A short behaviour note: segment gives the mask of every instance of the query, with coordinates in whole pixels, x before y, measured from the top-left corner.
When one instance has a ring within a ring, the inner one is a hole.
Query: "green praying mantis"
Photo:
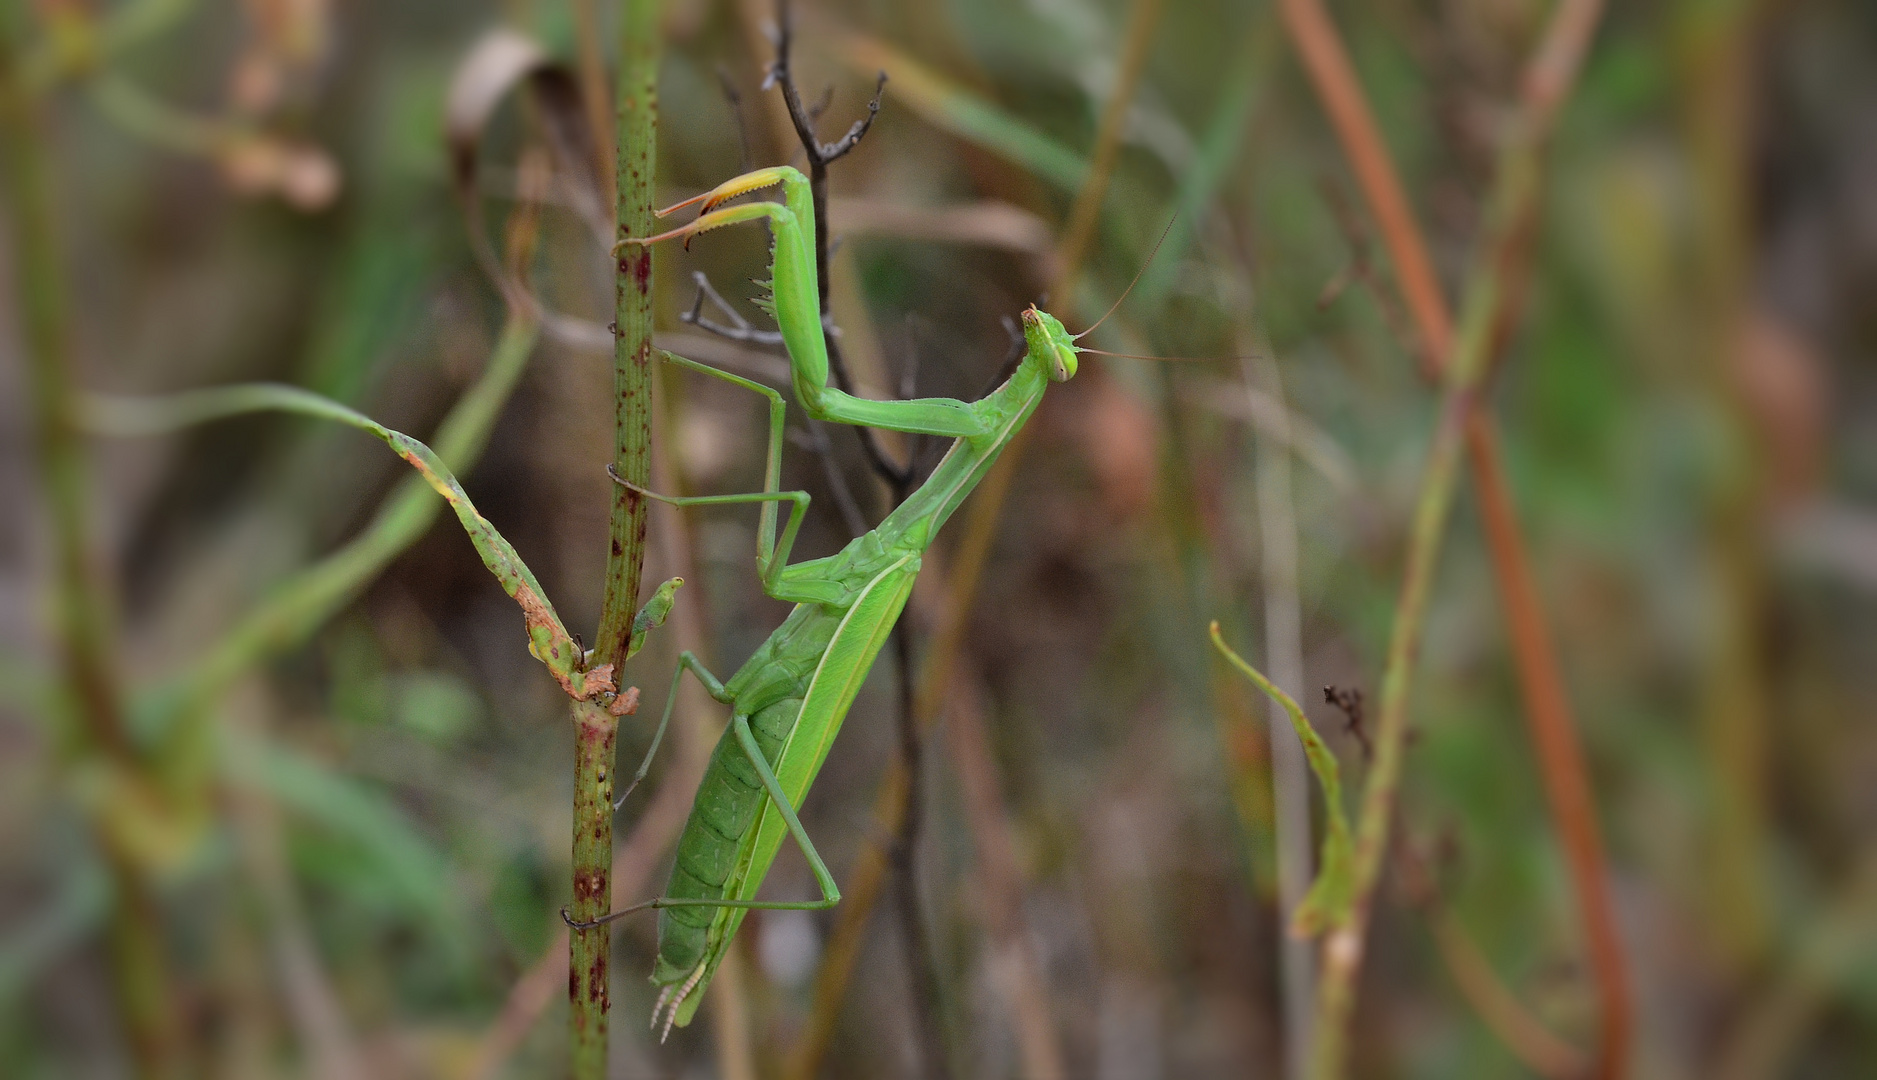
[[[699,786],[664,895],[573,927],[587,929],[647,908],[660,910],[659,950],[651,980],[662,988],[651,1022],[686,1026],[749,909],[826,909],[840,902],[839,888],[796,815],[869,671],[907,601],[928,546],[1035,411],[1049,385],[1075,376],[1078,353],[1097,353],[1070,336],[1059,320],[1033,306],[1021,313],[1025,355],[1006,382],[975,403],[941,398],[886,402],[855,398],[827,385],[829,363],[820,325],[812,201],[807,179],[790,167],[751,172],[664,212],[703,202],[701,215],[681,229],[623,243],[648,244],[765,217],[773,233],[772,309],[790,354],[793,388],[809,415],[821,419],[957,439],[932,472],[881,524],[829,557],[792,565],[787,561],[810,501],[807,492],[778,490],[786,405],[780,392],[669,352],[664,360],[760,393],[769,401],[769,427],[763,492],[678,498],[647,491],[614,474],[616,483],[675,506],[760,503],[756,564],[766,594],[797,606],[731,678],[721,682],[690,653],[682,653],[653,742],[625,794],[643,780],[668,728],[679,681],[687,669],[733,714]],[[517,552],[475,508],[450,470],[424,444],[334,402],[291,386],[247,385],[192,392],[146,402],[103,402],[92,410],[94,426],[120,434],[147,433],[262,409],[295,412],[355,426],[377,435],[411,464],[453,509],[484,561],[526,615],[529,645],[571,697],[611,706],[619,695],[612,665],[590,668],[591,657],[566,630]],[[765,901],[754,899],[787,835],[803,850],[822,897],[815,901]],[[634,646],[670,612],[679,578],[660,585],[633,622]],[[728,198],[778,184],[784,188],[784,203],[758,202],[717,209]],[[1322,880],[1316,905],[1313,925],[1347,902]],[[1346,827],[1325,852],[1346,861]],[[777,520],[783,502],[791,504],[786,524]],[[1325,788],[1335,790],[1332,758]],[[1308,725],[1292,703],[1293,722]]]
[[[840,902],[839,888],[796,815],[871,667],[906,603],[927,548],[1035,410],[1049,385],[1075,376],[1080,349],[1058,319],[1032,306],[1021,314],[1026,353],[1013,374],[989,395],[973,403],[943,398],[877,401],[853,397],[827,385],[829,363],[821,328],[811,194],[807,178],[791,167],[753,171],[661,213],[701,203],[702,213],[682,229],[622,243],[647,245],[745,221],[767,219],[774,239],[770,307],[790,355],[793,387],[807,414],[819,419],[957,439],[929,477],[877,527],[828,557],[789,566],[788,556],[810,500],[807,492],[778,490],[785,404],[776,390],[666,352],[665,360],[745,387],[768,398],[770,416],[764,490],[758,493],[677,498],[646,491],[614,475],[616,481],[648,497],[677,506],[759,503],[762,507],[757,534],[757,567],[766,594],[797,605],[781,625],[729,679],[720,681],[689,652],[682,654],[652,744],[626,792],[643,779],[668,727],[679,681],[688,670],[733,713],[696,794],[664,895],[574,927],[587,928],[641,910],[660,909],[659,950],[651,980],[662,988],[651,1023],[686,1026],[749,909],[823,910]],[[822,895],[815,901],[766,901],[754,899],[787,834],[803,851]],[[785,200],[716,207],[732,197],[781,184]],[[778,532],[779,503],[791,506]]]

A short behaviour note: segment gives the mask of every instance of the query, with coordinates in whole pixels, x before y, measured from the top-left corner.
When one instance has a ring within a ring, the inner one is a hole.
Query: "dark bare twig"
[[[718,78],[727,104],[731,112],[739,143],[739,172],[750,171],[752,158],[748,127],[744,113],[742,97],[727,69],[720,65],[717,69]]]
[[[720,337],[737,342],[774,346],[784,343],[780,331],[761,330],[754,327],[717,292],[703,272],[693,271],[692,278],[698,290],[690,310],[679,315],[681,321]],[[703,316],[702,309],[707,300],[731,322],[727,325],[715,322]]]
[[[915,855],[920,828],[922,746],[913,697],[914,674],[910,625],[903,619],[894,631],[900,698],[901,761],[909,780],[907,811],[891,850],[917,1024],[923,1042],[924,1073],[946,1080],[952,1073],[939,1019],[939,983],[922,917]],[[764,84],[779,86],[807,160],[816,225],[817,285],[830,370],[839,389],[853,394],[853,381],[829,325],[831,253],[827,197],[827,165],[852,151],[877,117],[888,75],[881,71],[866,113],[835,143],[820,143],[813,127],[831,101],[831,94],[813,109],[805,109],[791,67],[791,22],[788,0],[778,0],[776,56]],[[907,497],[917,476],[921,443],[915,442],[907,463],[897,464],[886,454],[873,428],[854,428],[873,470],[888,486],[895,507]],[[908,367],[904,381],[916,381],[916,359]]]
[[[909,622],[902,619],[893,632],[900,686],[899,703],[900,757],[905,766],[908,786],[905,818],[890,850],[914,1000],[917,1024],[924,1044],[924,1075],[950,1080],[951,1071],[941,1023],[939,982],[922,913],[916,855],[923,814],[923,751],[921,733],[914,705],[912,642]]]
[[[885,71],[880,72],[874,96],[870,101],[867,114],[855,122],[841,139],[833,143],[820,143],[813,128],[820,111],[812,113],[804,106],[791,67],[792,28],[788,1],[779,0],[776,38],[776,58],[769,69],[763,86],[779,86],[807,160],[815,218],[818,288],[831,373],[839,390],[853,394],[853,382],[836,339],[827,330],[830,300],[831,249],[828,230],[827,165],[851,152],[868,131],[877,115],[887,79]],[[895,505],[910,489],[915,471],[910,463],[903,466],[890,460],[872,428],[855,427],[871,466],[893,491]]]
[[[785,344],[780,330],[762,330],[754,327],[718,292],[701,271],[693,271],[693,280],[698,289],[692,308],[679,314],[680,321],[694,326],[713,335],[737,342],[770,346],[779,346]],[[731,325],[717,323],[703,317],[702,310],[705,300],[731,320]],[[840,328],[824,317],[824,332],[837,339],[841,334]],[[616,329],[610,323],[608,330]]]
[[[869,527],[850,486],[835,460],[826,424],[809,417],[805,431],[791,432],[791,438],[797,445],[814,452],[822,462],[825,476],[850,535],[857,536],[868,531]]]
[[[1323,687],[1325,701],[1340,710],[1345,716],[1347,732],[1356,739],[1365,763],[1373,759],[1373,746],[1364,724],[1364,698],[1360,688],[1340,689],[1331,684]]]

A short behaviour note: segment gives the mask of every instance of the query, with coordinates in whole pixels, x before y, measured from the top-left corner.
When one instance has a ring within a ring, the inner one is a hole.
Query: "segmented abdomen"
[[[733,870],[739,844],[757,817],[766,796],[756,771],[739,744],[733,727],[726,727],[713,753],[677,848],[677,857],[665,895],[674,898],[722,899],[726,881]],[[660,985],[684,980],[702,959],[707,945],[707,929],[721,909],[703,905],[662,908],[659,920],[659,954],[651,980]],[[773,769],[780,758],[782,748],[800,713],[801,699],[789,698],[766,707],[749,719],[757,745]]]

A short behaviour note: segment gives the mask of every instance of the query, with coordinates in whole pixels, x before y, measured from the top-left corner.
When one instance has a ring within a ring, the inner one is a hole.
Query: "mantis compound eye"
[[[1054,354],[1050,376],[1054,382],[1066,382],[1075,375],[1078,369],[1076,351],[1074,347],[1054,342],[1053,347]]]

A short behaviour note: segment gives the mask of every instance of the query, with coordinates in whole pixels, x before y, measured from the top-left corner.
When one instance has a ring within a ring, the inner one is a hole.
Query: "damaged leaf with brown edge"
[[[282,411],[337,421],[375,434],[408,463],[449,503],[489,571],[523,610],[531,654],[544,663],[570,697],[576,700],[607,699],[617,691],[612,664],[586,669],[586,656],[569,634],[529,568],[508,541],[476,508],[449,468],[422,441],[385,426],[337,402],[301,388],[278,384],[256,383],[190,391],[162,397],[140,398],[91,397],[85,403],[84,420],[95,432],[119,437],[157,434],[204,422],[258,411]],[[668,593],[663,606],[669,611]]]

